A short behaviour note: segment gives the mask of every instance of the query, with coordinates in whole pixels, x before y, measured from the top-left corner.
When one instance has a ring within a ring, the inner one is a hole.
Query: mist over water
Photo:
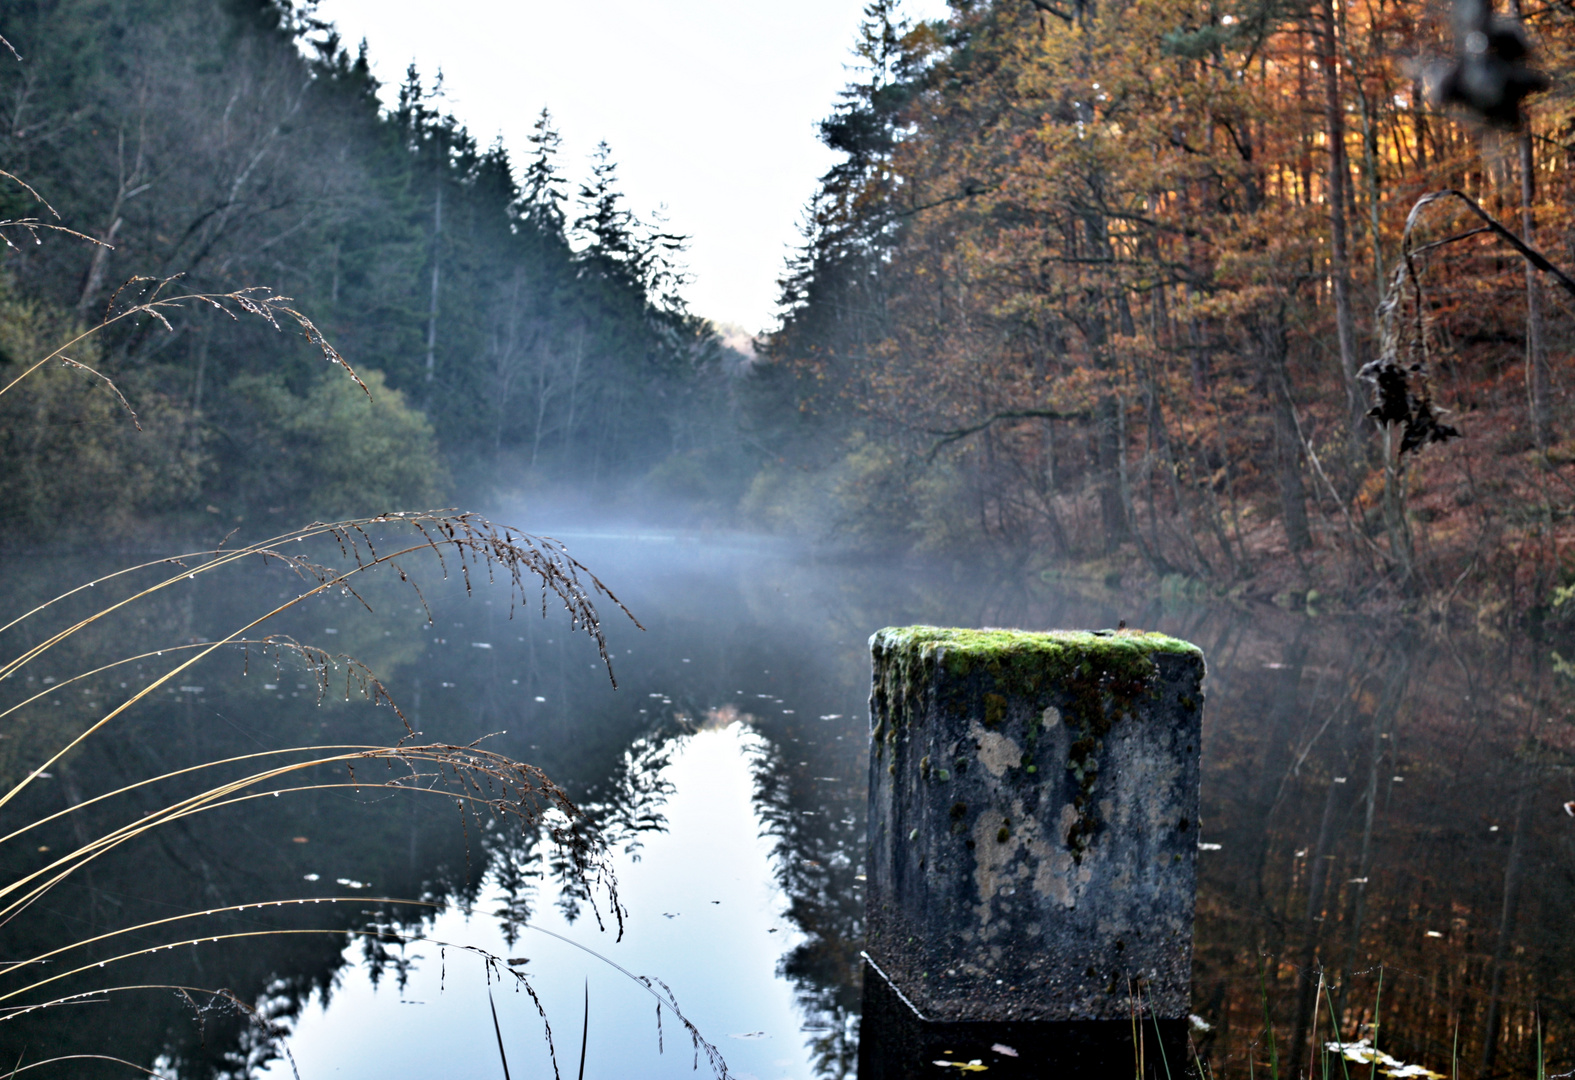
[[[187,946],[140,961],[167,982],[228,987],[285,1031],[301,1076],[495,1075],[500,1065],[487,997],[489,984],[514,1075],[544,1075],[551,1066],[532,1001],[461,945],[520,960],[548,1015],[561,1069],[574,1073],[587,1022],[586,1077],[690,1075],[694,1050],[673,1017],[664,1014],[659,1054],[655,1001],[584,946],[636,974],[661,979],[739,1077],[851,1076],[857,1056],[870,632],[910,622],[1025,628],[1139,626],[1194,640],[1209,658],[1194,1009],[1210,1027],[1196,1036],[1217,1075],[1246,1075],[1248,1058],[1262,1053],[1264,994],[1280,1031],[1282,1062],[1310,1043],[1312,990],[1297,975],[1322,965],[1345,1013],[1360,1022],[1383,974],[1385,1052],[1446,1073],[1457,1024],[1463,1060],[1523,1061],[1536,1037],[1504,1019],[1542,1007],[1546,1034],[1561,1035],[1575,962],[1564,926],[1575,865],[1569,775],[1552,764],[1569,737],[1566,682],[1543,645],[1278,611],[1119,595],[1094,582],[1045,582],[976,567],[855,562],[741,534],[685,532],[555,515],[546,508],[512,514],[562,539],[647,627],[600,608],[619,687],[613,690],[593,646],[553,609],[511,608],[506,588],[420,571],[421,600],[391,576],[350,596],[312,601],[277,628],[367,661],[424,739],[482,744],[545,768],[609,838],[628,921],[621,942],[602,901],[604,930],[538,835],[461,823],[451,804],[366,789],[305,793],[195,818],[108,856],[37,911],[4,927],[6,955],[34,955],[44,941],[162,912],[295,897],[351,896],[350,902],[216,915],[224,931],[286,926],[338,932]],[[319,704],[303,672],[234,653],[220,656],[110,729],[41,787],[37,809],[118,785],[151,758],[168,767],[276,746],[397,739],[398,718],[336,692]],[[117,994],[95,1007],[122,1049],[184,1077],[291,1073],[275,1046],[234,1009],[204,1013],[162,992]],[[276,568],[252,567],[155,602],[117,645],[217,636],[298,585]],[[0,1050],[94,1041],[58,1009],[0,1024]],[[57,724],[82,703],[31,705],[27,725]],[[45,591],[29,566],[10,564],[12,595]],[[355,901],[356,896],[427,899],[436,910]],[[70,577],[91,577],[93,559],[82,556]]]

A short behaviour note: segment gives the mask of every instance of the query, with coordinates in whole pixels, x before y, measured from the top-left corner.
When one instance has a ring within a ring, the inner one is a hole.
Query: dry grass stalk
[[[150,585],[142,586],[57,630],[0,665],[0,682],[14,678],[84,631],[159,594],[254,558],[282,563],[305,583],[295,595],[216,641],[189,643],[118,658],[51,683],[0,712],[0,720],[95,675],[169,654],[169,668],[145,681],[44,760],[0,798],[0,807],[11,801],[56,763],[121,715],[220,649],[240,649],[247,669],[254,649],[278,664],[295,657],[311,671],[320,697],[328,692],[339,669],[345,673],[344,691],[391,707],[401,720],[405,735],[396,745],[307,746],[242,755],[152,776],[20,825],[0,838],[0,848],[32,831],[144,789],[220,768],[244,773],[95,837],[38,869],[0,884],[0,926],[17,917],[83,867],[154,830],[197,814],[295,792],[376,787],[453,800],[479,826],[485,816],[543,836],[583,888],[599,927],[623,931],[624,913],[604,844],[572,800],[538,769],[475,745],[421,744],[379,679],[359,662],[281,634],[257,634],[258,627],[315,597],[337,590],[372,608],[359,588],[361,577],[385,566],[421,595],[405,564],[417,554],[437,557],[442,575],[459,574],[469,592],[479,578],[510,587],[510,609],[528,602],[545,616],[549,595],[564,606],[573,628],[587,633],[613,675],[595,600],[602,598],[627,611],[611,592],[558,542],[498,526],[475,515],[436,510],[311,525],[253,544],[194,552],[106,575],[46,601],[0,627],[0,634],[35,620],[91,588],[98,592],[137,570],[175,568]],[[75,965],[60,966],[64,956],[129,934],[251,907],[313,902],[294,898],[192,912],[67,943],[0,966],[0,1023],[58,1003],[26,1001],[48,985],[178,944],[326,930],[291,930],[211,933]],[[333,566],[294,546],[312,540],[334,544],[343,558]],[[392,545],[372,534],[386,527],[405,534]],[[369,780],[367,768],[380,762],[389,775]],[[315,901],[367,903],[366,896]],[[44,962],[52,964],[47,978],[32,978]],[[708,1044],[692,1029],[697,1054]],[[321,776],[324,770],[345,770],[337,780]],[[380,902],[409,903],[387,896]],[[511,972],[523,987],[523,973]]]
[[[23,180],[0,168],[0,178],[12,181],[39,202],[56,221],[50,222],[34,217],[10,219],[0,219],[0,240],[12,251],[20,250],[7,234],[6,230],[16,228],[26,231],[37,245],[43,242],[38,232],[45,230],[63,233],[82,239],[101,247],[110,246],[95,238],[60,224],[60,215],[39,193]],[[0,44],[16,55],[9,42],[0,36]]]
[[[383,685],[364,664],[284,635],[254,633],[260,626],[316,597],[338,589],[372,608],[357,588],[362,576],[386,565],[426,603],[401,561],[419,554],[434,555],[445,579],[453,562],[469,594],[475,573],[510,587],[510,611],[533,596],[546,616],[549,595],[564,606],[573,629],[592,638],[615,686],[616,682],[595,602],[604,598],[639,625],[617,597],[559,542],[495,524],[477,515],[441,510],[388,514],[331,523],[319,522],[235,549],[225,545],[141,564],[86,582],[0,625],[0,635],[37,618],[73,597],[145,570],[174,565],[177,571],[47,635],[0,666],[2,684],[82,632],[154,595],[253,558],[280,561],[307,584],[299,593],[216,641],[176,645],[116,659],[60,680],[0,712],[1,721],[58,690],[133,662],[171,654],[175,662],[54,751],[0,798],[2,809],[61,759],[136,705],[221,648],[241,647],[247,667],[254,647],[280,664],[286,655],[304,660],[322,697],[336,668],[344,667],[346,697],[355,689],[375,704],[388,704],[401,719],[406,735],[394,745],[307,746],[242,755],[148,777],[23,824],[0,838],[0,849],[32,830],[140,790],[213,769],[252,765],[252,770],[89,839],[43,867],[0,884],[0,925],[9,922],[91,862],[157,829],[201,813],[287,793],[371,787],[364,768],[381,763],[388,775],[375,786],[451,800],[477,824],[486,816],[545,834],[581,885],[599,926],[606,930],[599,892],[621,938],[625,918],[605,846],[569,796],[539,769],[475,745],[421,744]],[[202,1018],[194,994],[248,1014],[269,1040],[282,1044],[283,1031],[230,991],[160,984],[105,986],[48,1000],[21,1001],[62,980],[172,948],[230,939],[299,934],[345,934],[344,929],[276,929],[204,934],[57,969],[45,978],[31,978],[39,966],[126,935],[249,908],[322,903],[435,905],[400,898],[334,897],[279,899],[185,913],[98,934],[0,965],[0,1004],[0,1024],[46,1009],[131,990],[177,990]],[[125,320],[145,315],[172,331],[171,315],[196,306],[259,317],[279,331],[291,324],[370,396],[366,383],[290,299],[262,286],[227,293],[164,295],[174,279],[135,278],[115,292],[101,320],[29,366],[0,389],[0,397],[53,360],[78,368],[108,384],[136,423],[136,412],[111,378],[65,355],[88,337]],[[633,974],[580,943],[562,938],[622,972],[657,998],[658,1032],[664,1004],[690,1033],[697,1065],[702,1052],[719,1078],[729,1076],[721,1054],[683,1014],[666,984]],[[507,971],[535,1002],[556,1076],[559,1068],[545,1009],[524,973],[503,959],[471,946],[432,942],[481,956],[489,983]],[[90,1060],[116,1062],[156,1077],[155,1071],[110,1055],[72,1054],[14,1066],[3,1078],[48,1065]],[[339,567],[315,561],[289,545],[331,539],[345,560]],[[62,226],[30,218],[0,221],[0,240],[9,226],[25,229],[37,243],[44,228],[102,243]],[[408,944],[432,939],[377,930],[349,934]],[[406,534],[382,551],[370,532],[386,528]],[[312,774],[343,767],[346,779],[324,779]],[[55,214],[29,185],[0,169]],[[121,302],[127,289],[138,289],[134,301]]]

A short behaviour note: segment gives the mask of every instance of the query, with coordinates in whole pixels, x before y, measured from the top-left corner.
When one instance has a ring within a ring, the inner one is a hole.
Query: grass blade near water
[[[1331,1018],[1331,1027],[1336,1045],[1339,1049],[1338,1056],[1341,1065],[1343,1080],[1349,1080],[1349,1071],[1342,1038],[1340,1031],[1338,1019],[1334,1013],[1332,992],[1324,996]]]
[[[1380,964],[1379,977],[1375,999],[1373,1018],[1371,1026],[1372,1034],[1372,1048],[1373,1052],[1372,1063],[1370,1067],[1369,1080],[1375,1080],[1377,1073],[1381,1010],[1381,1006],[1384,972],[1384,968]]]
[[[588,979],[585,984],[584,1017],[582,1032],[582,1046],[579,1067],[577,1076],[578,1080],[583,1080],[588,1046],[588,1016],[589,1012],[588,993]]]
[[[510,1074],[499,1022],[491,988],[489,985],[488,990],[489,1004],[504,1076],[504,1080],[510,1080]]]

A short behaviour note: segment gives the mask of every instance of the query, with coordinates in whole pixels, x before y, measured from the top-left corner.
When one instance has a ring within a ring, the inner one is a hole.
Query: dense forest
[[[153,294],[222,293],[262,286],[290,299],[368,382],[372,400],[304,340],[286,341],[262,318],[228,319],[202,305],[112,325],[69,356],[112,378],[141,417],[140,435],[109,388],[79,369],[57,368],[18,387],[5,426],[0,502],[10,533],[66,526],[167,527],[215,514],[227,524],[278,515],[343,515],[556,484],[594,490],[610,478],[650,475],[690,494],[731,461],[714,449],[730,351],[681,299],[683,239],[632,212],[620,190],[613,153],[605,144],[573,185],[549,114],[542,110],[526,162],[478,144],[413,68],[386,109],[364,52],[349,52],[329,27],[290,4],[261,0],[77,1],[0,3],[2,32],[20,55],[0,71],[0,155],[5,169],[37,191],[8,185],[0,218],[66,225],[91,239],[46,232],[38,245],[17,225],[0,284],[0,369],[16,372],[70,336]]]
[[[754,512],[781,520],[804,517],[828,488],[835,525],[869,543],[1019,553],[1097,580],[1147,580],[1179,592],[1236,591],[1300,606],[1353,600],[1419,605],[1471,597],[1479,613],[1562,614],[1575,447],[1568,406],[1569,295],[1536,273],[1457,196],[1411,210],[1424,193],[1454,188],[1557,262],[1571,263],[1569,56],[1575,24],[1567,4],[1525,6],[1534,74],[1509,68],[1527,88],[1551,86],[1526,100],[1527,126],[1503,100],[1488,121],[1433,99],[1463,96],[1447,65],[1470,46],[1469,27],[1452,28],[1450,6],[1410,0],[1209,0],[956,0],[945,23],[909,25],[890,0],[876,0],[858,46],[864,72],[821,132],[845,160],[825,177],[806,223],[806,244],[785,280],[783,326],[769,338],[752,422],[785,450],[749,492]]]
[[[987,555],[1030,571],[1183,593],[1251,595],[1322,609],[1360,602],[1562,619],[1575,569],[1563,555],[1575,493],[1568,388],[1569,296],[1506,243],[1517,235],[1555,262],[1575,263],[1569,163],[1571,10],[1555,4],[1522,11],[1540,92],[1484,121],[1429,92],[1458,46],[1448,10],[1414,0],[1173,2],[1169,0],[956,0],[947,20],[910,24],[894,0],[867,5],[853,81],[820,133],[842,160],[823,177],[783,280],[780,323],[747,358],[684,305],[683,239],[629,208],[605,144],[575,182],[544,110],[524,161],[479,145],[414,68],[386,107],[367,59],[303,7],[280,0],[162,0],[0,2],[0,25],[21,56],[0,67],[0,151],[12,183],[0,207],[15,244],[0,270],[0,369],[12,370],[149,295],[266,287],[288,297],[365,377],[372,400],[292,327],[293,342],[263,320],[196,309],[115,322],[69,357],[111,378],[140,415],[140,434],[109,385],[67,365],[20,386],[5,429],[0,514],[12,538],[112,523],[125,533],[511,495],[578,494],[631,513],[671,512],[887,552]]]

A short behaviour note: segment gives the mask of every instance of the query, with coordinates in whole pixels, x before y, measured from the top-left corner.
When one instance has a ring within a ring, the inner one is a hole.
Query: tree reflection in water
[[[1575,691],[1561,642],[1235,606],[1180,606],[967,573],[819,563],[777,551],[607,540],[577,542],[575,553],[621,587],[650,633],[610,631],[621,691],[550,621],[514,618],[486,597],[429,596],[438,624],[425,627],[407,596],[375,597],[372,617],[331,600],[301,615],[303,640],[337,629],[337,646],[378,670],[425,738],[467,740],[495,731],[494,749],[538,764],[568,789],[620,851],[665,828],[675,740],[700,727],[739,720],[756,732],[754,809],[774,845],[774,872],[799,938],[778,962],[802,1012],[805,1070],[822,1077],[852,1076],[857,1055],[866,777],[867,635],[883,625],[1144,626],[1196,641],[1209,658],[1194,1005],[1197,1049],[1217,1077],[1266,1068],[1265,993],[1283,1070],[1305,1073],[1330,1035],[1330,1002],[1349,1041],[1375,1032],[1384,1053],[1449,1075],[1457,1031],[1459,1076],[1533,1075],[1539,1027],[1549,1074],[1571,1069],[1575,821],[1562,806],[1574,797]],[[32,954],[21,933],[74,936],[180,907],[342,890],[335,878],[374,884],[377,894],[475,906],[490,880],[502,899],[488,910],[512,941],[549,895],[565,917],[587,920],[584,902],[533,840],[493,831],[461,833],[450,808],[313,793],[232,814],[192,820],[86,872],[39,917],[3,928],[5,956]],[[127,778],[242,749],[385,734],[388,715],[334,701],[315,707],[290,674],[238,677],[239,659],[214,664],[199,693],[175,693],[139,712],[120,734],[65,765],[37,798],[58,806]],[[420,910],[374,905],[311,909],[312,926],[333,918],[340,935],[262,940],[142,962],[159,981],[226,986],[287,1027],[311,998],[331,990],[352,931],[420,929]],[[85,1005],[125,1058],[166,1062],[184,1078],[241,1075],[273,1051],[244,1014],[212,1009],[195,1022],[190,1005],[164,994]],[[233,619],[238,598],[198,589],[149,618],[148,639],[198,636]],[[80,1020],[62,1011],[0,1025],[0,1053],[72,1045]],[[410,963],[392,944],[371,942],[365,953],[395,981]],[[292,908],[234,916],[233,926],[292,925]],[[19,728],[0,740],[0,767],[14,769]],[[709,991],[675,986],[687,1007]],[[12,567],[12,596],[34,588]]]

